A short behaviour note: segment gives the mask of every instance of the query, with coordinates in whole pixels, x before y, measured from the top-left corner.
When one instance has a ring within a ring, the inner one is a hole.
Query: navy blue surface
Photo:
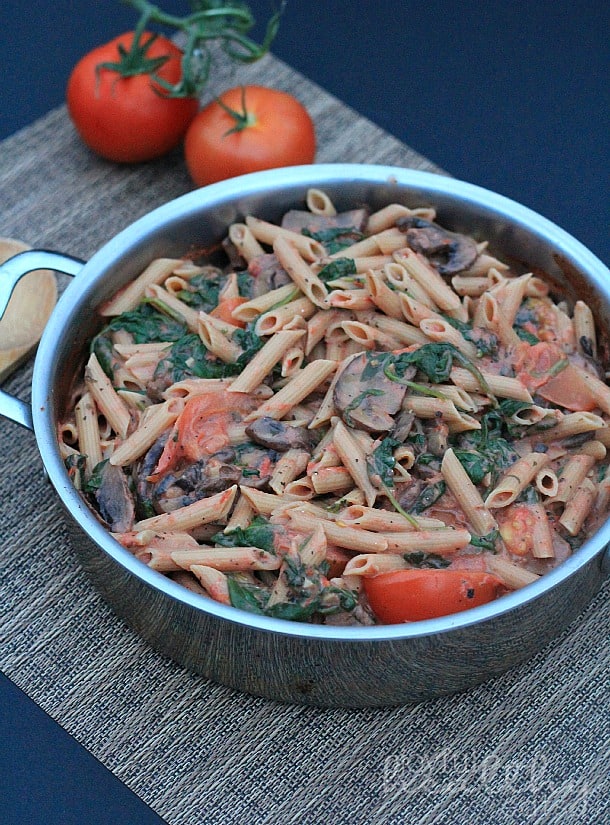
[[[495,190],[535,209],[577,237],[610,264],[609,215],[609,58],[610,4],[599,0],[543,0],[534,3],[385,0],[369,2],[290,0],[273,50],[276,55],[455,176]],[[7,679],[0,678],[0,822],[23,825],[156,823],[160,820]],[[39,0],[31,5],[19,0],[2,0],[0,30],[0,77],[2,81],[0,140],[62,102],[71,65],[88,49],[132,27],[136,18],[132,9],[116,0]],[[250,6],[259,19],[265,19],[272,5],[266,0],[252,0]],[[166,11],[185,13],[186,0],[157,0]]]
[[[163,821],[98,761],[94,758],[9,680],[0,673],[0,822],[4,825],[163,825]]]
[[[542,0],[532,3],[432,0],[378,0],[374,2],[319,2],[289,0],[273,53],[454,175],[497,191],[538,211],[570,232],[610,264],[609,216],[610,98],[610,3],[597,0]],[[3,101],[0,107],[0,139],[62,102],[71,65],[88,49],[133,26],[137,16],[130,7],[116,0],[94,3],[89,0],[38,0],[25,15],[22,0],[2,0],[0,67]],[[267,0],[251,0],[250,5],[258,20],[265,20],[273,4]],[[158,0],[164,10],[182,13],[189,8],[186,0]]]

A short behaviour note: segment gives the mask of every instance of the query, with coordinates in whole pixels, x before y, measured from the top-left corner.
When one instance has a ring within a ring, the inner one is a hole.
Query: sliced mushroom
[[[222,451],[190,465],[175,473],[171,472],[165,476],[155,485],[152,497],[154,508],[158,513],[169,512],[224,490],[240,481],[242,474],[241,468],[231,463],[236,455],[231,449]]]
[[[312,233],[320,232],[326,229],[340,228],[355,229],[358,233],[362,232],[368,219],[368,210],[361,208],[336,214],[332,216],[315,214],[305,210],[289,210],[282,218],[282,227],[294,231],[301,232],[305,229]]]
[[[303,427],[294,426],[282,421],[278,421],[269,417],[260,417],[247,426],[246,433],[253,441],[267,448],[280,452],[285,452],[296,447],[310,451],[317,441],[316,436],[309,430]]]
[[[280,264],[274,253],[266,253],[253,258],[248,265],[248,271],[254,280],[253,287],[253,292],[254,296],[259,296],[291,282],[290,277]]]
[[[398,228],[405,233],[407,244],[411,249],[425,256],[441,275],[452,275],[470,267],[478,256],[477,245],[473,239],[459,233],[450,232],[439,225],[416,216],[405,216],[397,221]]]
[[[100,514],[112,532],[126,532],[132,529],[135,518],[135,505],[126,474],[121,467],[115,466],[107,462],[103,467],[101,482],[94,495],[97,502]]]
[[[382,366],[387,353],[377,352],[366,352],[356,356],[349,361],[341,373],[335,386],[333,399],[336,410],[348,426],[361,428],[370,432],[385,432],[390,430],[396,425],[393,417],[400,409],[407,389],[404,384],[392,380],[385,375]],[[416,367],[409,367],[403,376],[407,380],[412,379],[416,372]]]

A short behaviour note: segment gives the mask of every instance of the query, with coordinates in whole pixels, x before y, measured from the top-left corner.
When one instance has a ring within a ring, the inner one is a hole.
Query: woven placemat
[[[610,818],[608,645],[610,626],[607,585],[565,633],[528,663],[468,693],[395,709],[351,710],[285,706],[235,692],[187,672],[150,649],[112,614],[80,570],[64,535],[57,498],[44,477],[33,434],[2,419],[0,437],[3,471],[0,475],[0,668],[19,686],[170,824],[174,825],[252,823],[443,823],[559,823],[599,825]],[[140,214],[192,188],[179,152],[152,164],[120,168],[93,157],[76,138],[63,106],[0,145],[0,234],[86,258]],[[213,93],[238,82],[260,82],[295,92],[313,113],[319,137],[318,160],[387,163],[441,172],[439,168],[358,115],[270,55],[252,68],[216,72]],[[23,399],[28,397],[32,368],[26,365],[5,386]]]

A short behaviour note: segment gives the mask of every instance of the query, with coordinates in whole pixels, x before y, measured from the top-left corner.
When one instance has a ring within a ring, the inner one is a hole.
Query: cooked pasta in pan
[[[72,482],[117,541],[145,564],[213,600],[277,618],[332,624],[398,623],[441,616],[480,605],[533,582],[569,557],[606,519],[609,497],[610,394],[602,364],[606,343],[598,338],[591,310],[582,299],[572,306],[538,273],[516,271],[489,251],[485,240],[451,232],[438,223],[433,209],[391,204],[375,212],[359,206],[340,212],[325,191],[304,191],[304,207],[288,211],[277,225],[248,214],[228,228],[221,252],[153,260],[137,278],[100,307],[101,329],[92,342],[84,373],[76,378],[73,407],[58,425],[59,446]]]

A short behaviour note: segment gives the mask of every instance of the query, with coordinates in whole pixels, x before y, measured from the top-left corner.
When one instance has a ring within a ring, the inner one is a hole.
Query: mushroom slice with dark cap
[[[365,352],[354,356],[344,367],[335,384],[333,400],[336,409],[345,423],[349,426],[363,429],[370,432],[388,432],[396,425],[393,417],[400,410],[407,388],[404,384],[392,380],[385,375],[383,366],[388,354],[384,352]],[[416,367],[409,366],[402,377],[406,380],[411,380],[416,372]]]
[[[415,216],[405,216],[397,221],[398,228],[405,233],[407,244],[412,250],[425,256],[441,275],[452,275],[471,267],[478,255],[478,251],[476,243],[473,239],[467,236],[447,230],[437,224]]]
[[[309,430],[303,427],[295,426],[285,422],[276,420],[269,417],[260,417],[247,426],[246,433],[253,441],[267,448],[281,452],[286,452],[291,449],[304,449],[308,451],[314,447],[317,440],[315,435]]]
[[[160,513],[171,511],[222,491],[234,484],[239,483],[242,473],[241,469],[233,463],[235,456],[234,451],[229,448],[207,457],[176,472],[171,472],[164,476],[155,486],[152,498],[155,510]]]
[[[129,487],[128,480],[122,468],[106,462],[100,471],[100,482],[94,494],[101,515],[111,531],[120,533],[130,531],[135,519],[135,506],[133,496]]]

